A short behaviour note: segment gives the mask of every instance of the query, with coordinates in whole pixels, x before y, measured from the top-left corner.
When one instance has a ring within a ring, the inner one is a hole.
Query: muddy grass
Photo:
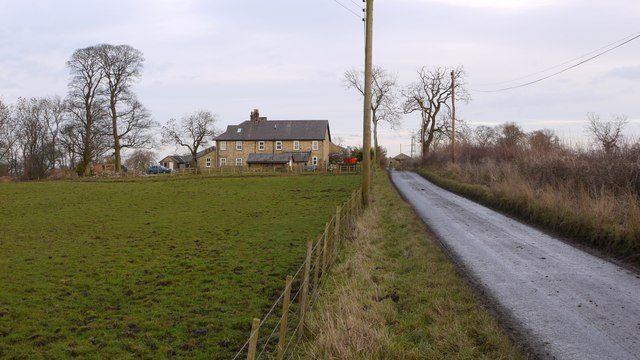
[[[294,177],[174,179],[169,178],[128,181],[9,183],[0,187],[0,343],[0,358],[126,358],[201,357],[222,359],[231,358],[247,338],[252,318],[260,316],[271,304],[271,298],[281,291],[284,277],[303,262],[306,238],[320,233],[337,205],[347,199],[361,180],[356,176],[298,176]]]

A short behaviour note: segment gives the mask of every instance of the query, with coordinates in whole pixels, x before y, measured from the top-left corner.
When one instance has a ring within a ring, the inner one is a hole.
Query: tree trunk
[[[86,120],[84,132],[84,143],[83,156],[84,176],[91,176],[91,171],[90,167],[92,148],[91,150],[92,145],[92,141],[91,137],[92,133],[92,125],[93,121],[90,107],[87,107],[86,114],[85,113]]]
[[[117,115],[116,102],[112,94],[111,103],[112,126],[114,141],[115,172],[119,174],[121,171],[121,151],[117,125],[117,120],[118,116]]]

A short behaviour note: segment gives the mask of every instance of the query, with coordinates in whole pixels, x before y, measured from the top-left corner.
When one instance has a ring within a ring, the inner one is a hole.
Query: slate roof
[[[271,140],[324,140],[326,132],[329,132],[329,125],[328,120],[265,120],[255,121],[247,120],[238,125],[230,125],[224,133],[214,138],[214,140],[227,141],[248,141]]]
[[[173,154],[175,155],[169,155],[168,157],[173,159],[177,164],[190,164],[192,161],[192,156],[191,154],[183,155],[179,155]],[[207,154],[208,153],[215,151],[215,146],[213,146],[202,150],[197,153],[197,157],[199,158]]]
[[[267,154],[253,153],[249,154],[247,159],[247,163],[252,164],[285,164],[292,160],[295,162],[308,162],[311,154],[311,152],[284,152],[286,153],[271,154]]]
[[[411,157],[403,153],[401,153],[397,155],[392,159],[398,160],[396,161],[401,161],[406,160],[411,158]]]

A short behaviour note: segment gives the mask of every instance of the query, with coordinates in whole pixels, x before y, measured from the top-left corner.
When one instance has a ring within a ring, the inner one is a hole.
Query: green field
[[[157,177],[135,181],[50,182],[0,184],[0,358],[83,358],[164,357],[231,358],[249,335],[251,319],[265,312],[282,290],[284,277],[296,270],[303,261],[306,238],[320,233],[338,204],[346,200],[360,183],[360,176],[294,176],[290,177],[194,178]]]

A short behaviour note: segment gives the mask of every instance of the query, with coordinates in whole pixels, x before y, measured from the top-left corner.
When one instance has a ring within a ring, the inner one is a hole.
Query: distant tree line
[[[102,44],[76,50],[66,64],[70,74],[67,97],[63,98],[59,96],[24,98],[19,98],[15,104],[7,104],[0,99],[0,175],[8,175],[29,179],[43,179],[55,169],[73,170],[82,176],[90,175],[92,163],[106,160],[113,163],[117,172],[121,171],[123,149],[145,149],[152,146],[154,128],[159,126],[151,117],[150,113],[137,98],[132,88],[133,84],[140,79],[144,60],[142,52],[128,45]],[[148,154],[138,151],[138,158]]]

